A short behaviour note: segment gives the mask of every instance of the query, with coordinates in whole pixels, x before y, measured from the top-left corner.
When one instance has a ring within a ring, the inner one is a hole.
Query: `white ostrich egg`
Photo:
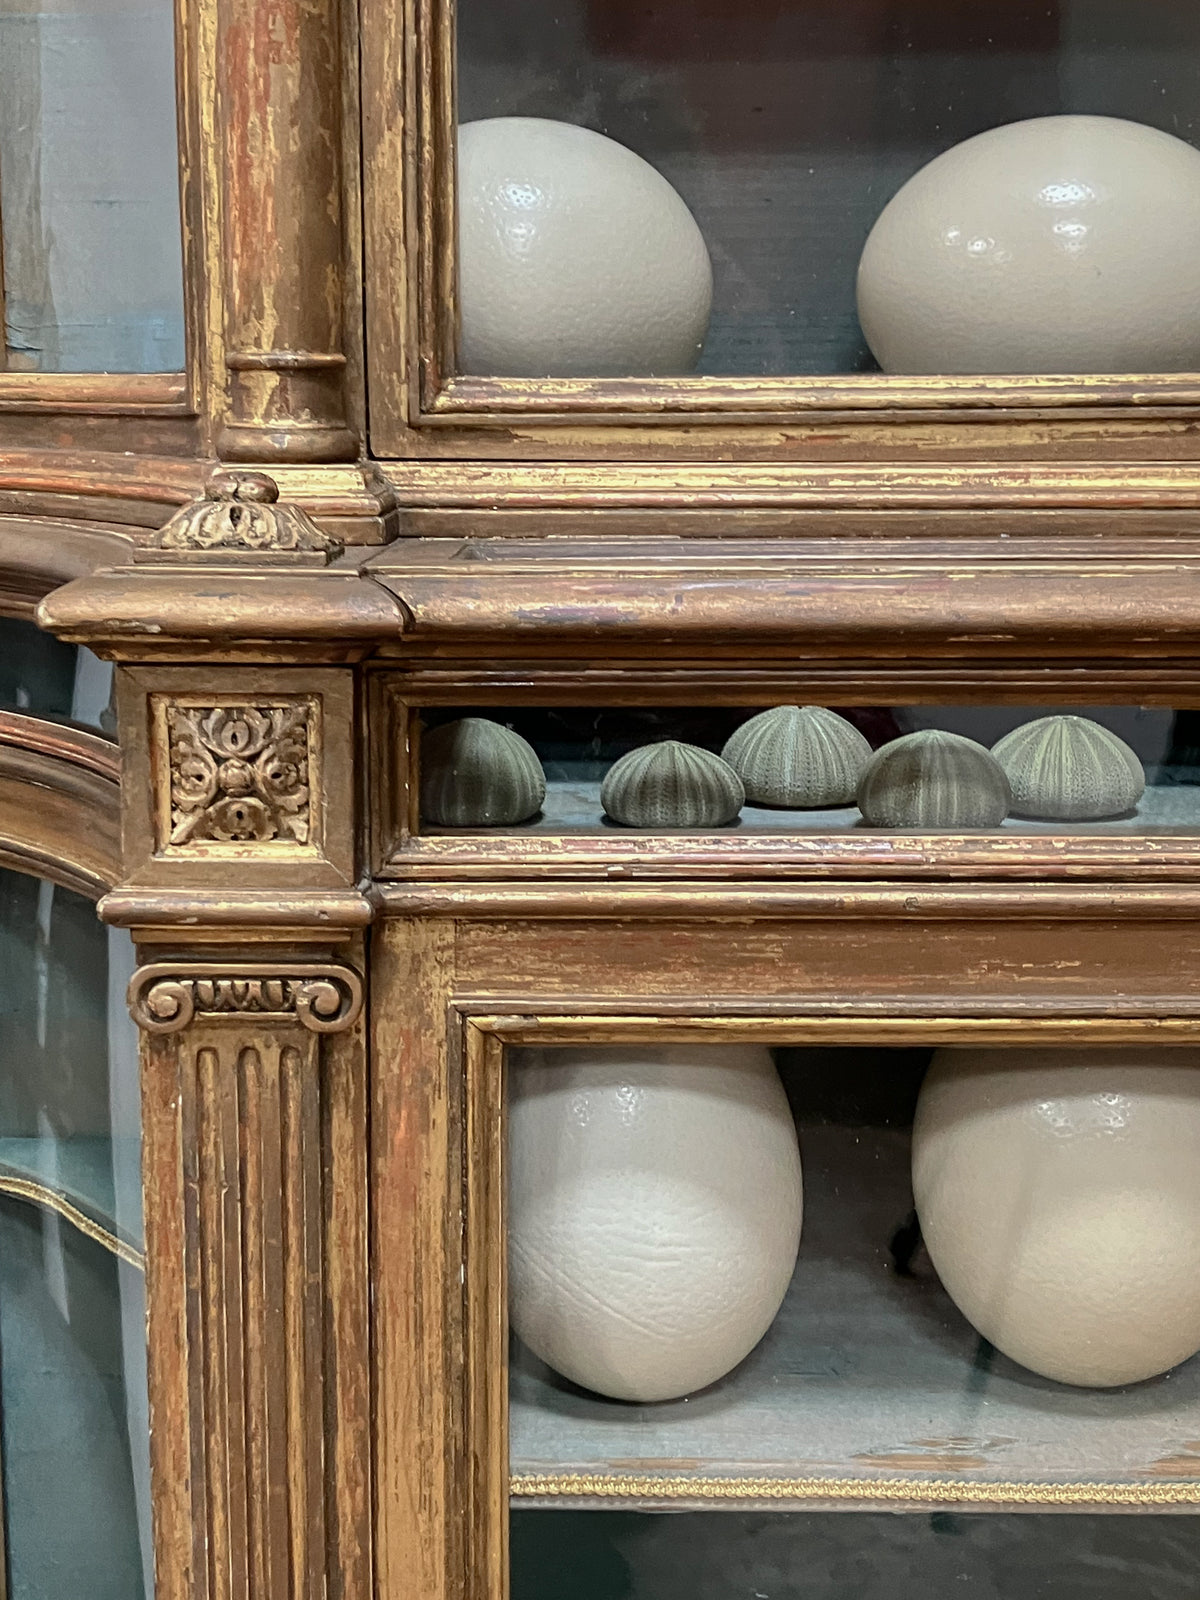
[[[586,377],[683,374],[694,369],[707,331],[712,295],[711,267],[704,239],[687,206],[665,178],[634,152],[602,135],[576,125],[536,118],[506,117],[463,124],[458,135],[460,370],[477,375]]]
[[[1074,1385],[1109,1387],[1131,1384],[1167,1371],[1200,1350],[1200,1049],[998,1049],[941,1050],[935,1057],[920,1093],[913,1134],[913,1187],[925,1243],[946,1291],[973,1326],[1004,1354],[1040,1375]]]
[[[866,242],[858,273],[858,313],[867,342],[884,371],[898,373],[1165,373],[1200,370],[1200,152],[1174,136],[1128,120],[1063,114],[990,129],[946,151],[915,174],[885,207]]]
[[[640,1402],[675,1398],[706,1387],[736,1366],[763,1337],[780,1306],[795,1266],[802,1220],[801,1166],[795,1127],[780,1080],[765,1047],[733,1046],[717,1049],[681,1047],[593,1048],[520,1053],[511,1071],[508,1139],[510,1312],[513,1328],[535,1354],[575,1383],[609,1397]]]

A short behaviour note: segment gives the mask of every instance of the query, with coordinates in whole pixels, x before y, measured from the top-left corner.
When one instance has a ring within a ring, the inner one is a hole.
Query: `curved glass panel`
[[[67,645],[22,619],[0,618],[0,707],[52,719],[70,719],[113,736],[116,724],[110,708],[113,673],[112,663],[103,662],[85,648]]]
[[[124,1007],[124,989],[134,961],[127,935],[100,926],[90,901],[41,880],[0,870],[0,1343],[0,1469],[9,1600],[143,1600],[152,1590],[140,1163],[140,1115],[136,1035]]]
[[[165,0],[0,0],[0,213],[2,217],[6,359],[0,367],[29,372],[177,372],[184,364],[183,291],[177,159],[173,7]]]

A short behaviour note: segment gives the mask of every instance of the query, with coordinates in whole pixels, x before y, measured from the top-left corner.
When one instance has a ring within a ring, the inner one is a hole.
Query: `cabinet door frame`
[[[728,885],[700,904],[689,885],[632,889],[449,885],[378,888],[381,916],[372,939],[371,1162],[377,1572],[382,1596],[416,1589],[429,1600],[501,1600],[508,1590],[508,1502],[554,1495],[589,1504],[614,1500],[671,1503],[698,1498],[683,1484],[568,1475],[552,1480],[511,1478],[508,1459],[504,1188],[504,1050],[511,1045],[687,1043],[1095,1045],[1200,1041],[1200,967],[1189,952],[1199,897],[1190,889],[1122,890],[1118,897],[1063,890],[1053,911],[1019,888],[830,886],[767,899],[748,886]],[[904,1507],[959,1504],[1175,1507],[1200,1501],[1197,1484],[1001,1484],[956,1495],[954,1485],[819,1483],[789,1482],[787,1503]],[[742,1487],[778,1505],[766,1481]]]
[[[36,717],[0,710],[0,865],[41,877],[95,900],[114,886],[121,873],[120,818],[120,756],[118,748],[107,740],[78,728],[55,724]]]
[[[211,320],[203,303],[210,275],[206,268],[202,154],[207,136],[200,82],[210,0],[173,0],[175,43],[174,84],[178,143],[179,221],[182,249],[185,361],[182,371],[150,373],[23,372],[0,369],[0,436],[27,436],[34,449],[43,433],[46,445],[61,444],[63,425],[82,427],[82,417],[122,419],[126,437],[132,442],[144,435],[148,447],[178,429],[178,419],[195,416],[202,383],[205,334]],[[47,423],[56,418],[57,438]],[[0,308],[3,303],[3,286],[0,282]]]
[[[1180,435],[1200,417],[1200,374],[1112,374],[1045,376],[892,376],[877,373],[827,376],[534,379],[472,376],[455,372],[457,311],[456,216],[455,0],[366,0],[362,10],[364,270],[372,452],[383,460],[416,456],[611,458],[828,459],[830,453],[864,460],[918,450],[1002,462],[1035,430],[1084,460],[1133,459],[1144,453],[1194,459],[1197,451]]]

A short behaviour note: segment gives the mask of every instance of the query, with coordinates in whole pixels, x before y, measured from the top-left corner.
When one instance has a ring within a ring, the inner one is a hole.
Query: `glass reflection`
[[[115,737],[115,715],[111,704],[114,667],[85,648],[68,645],[37,628],[34,623],[22,619],[0,618],[0,707],[55,720],[70,720]]]
[[[909,1515],[715,1512],[676,1514],[517,1511],[511,1520],[512,1600],[727,1600],[734,1595],[752,1600],[954,1600],[1131,1600],[1192,1600],[1200,1551],[1200,1520],[1194,1517],[1081,1515],[1075,1516],[920,1514]]]
[[[3,224],[5,355],[0,367],[23,372],[170,372],[182,369],[184,358],[182,269],[176,134],[174,12],[169,0],[74,0],[65,4],[32,5],[18,0],[0,5],[0,214]]]
[[[127,935],[101,928],[91,903],[47,882],[0,870],[0,1310],[0,1464],[9,1600],[139,1600],[152,1592],[140,1161],[140,1118],[136,1036],[124,1007],[124,989],[134,962]]]

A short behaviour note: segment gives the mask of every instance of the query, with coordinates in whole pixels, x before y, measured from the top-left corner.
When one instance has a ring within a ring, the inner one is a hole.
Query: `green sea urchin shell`
[[[987,828],[999,826],[1009,812],[1011,797],[1008,779],[1000,765],[985,747],[966,737],[938,730],[923,730],[894,740],[878,751],[868,765],[859,785],[858,802],[865,821],[871,825],[894,828]]]
[[[1020,815],[1042,820],[1083,821],[1122,815],[1134,810],[1145,789],[1145,772],[1135,752],[1115,734],[1090,719],[1074,715],[1050,715],[1022,725],[999,740],[991,751],[1008,776],[1012,792],[1012,810]]]
[[[425,732],[420,745],[420,809],[423,822],[441,826],[466,827],[513,825],[527,820],[540,810],[546,791],[545,775],[535,751],[520,735],[489,719],[466,717]]]
[[[757,714],[736,730],[727,742],[721,756],[740,775],[750,803],[793,809],[850,805],[854,802],[858,783],[872,752],[869,742],[847,719],[823,707],[785,705]]]
[[[743,784],[735,771],[720,757],[700,747],[672,740],[637,748],[619,759],[607,773],[601,786],[601,801],[606,814],[614,821],[636,828],[700,828],[726,825],[737,817],[745,800]]]

